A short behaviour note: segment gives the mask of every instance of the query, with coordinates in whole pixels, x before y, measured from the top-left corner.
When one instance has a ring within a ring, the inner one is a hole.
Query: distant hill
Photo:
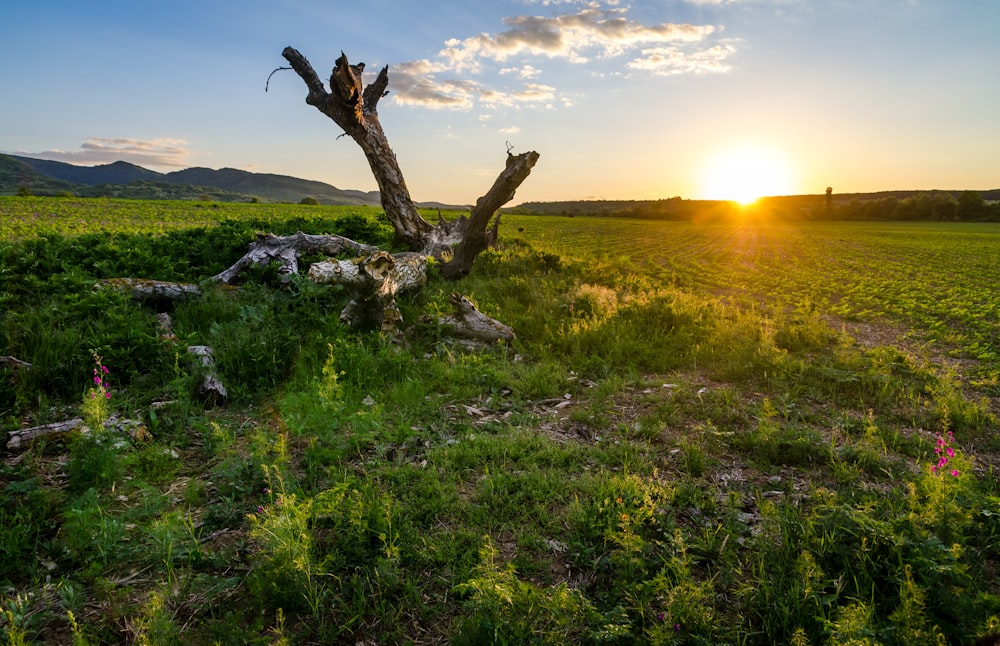
[[[254,198],[264,202],[298,202],[308,196],[325,205],[381,205],[378,191],[343,190],[321,182],[274,174],[260,174],[228,168],[223,169],[193,168],[162,174],[124,161],[89,167],[13,155],[0,155],[0,194],[16,194],[22,187],[37,195],[51,195],[69,192],[81,196],[103,196],[142,199],[195,199],[207,195],[218,201],[249,201]]]
[[[88,167],[53,161],[10,155],[11,158],[30,166],[37,171],[50,177],[70,183],[91,186],[103,184],[127,184],[133,181],[159,181],[164,175],[124,161],[119,161],[109,164]]]
[[[378,191],[366,192],[340,189],[325,183],[281,175],[255,173],[229,168],[217,170],[196,167],[165,174],[165,180],[174,183],[216,187],[230,192],[256,196],[275,202],[298,202],[304,197],[312,197],[325,204],[354,205],[380,205],[380,196]]]
[[[0,155],[0,194],[17,194],[19,189],[25,189],[34,194],[55,194],[70,191],[77,186],[70,182],[55,178],[12,156]]]

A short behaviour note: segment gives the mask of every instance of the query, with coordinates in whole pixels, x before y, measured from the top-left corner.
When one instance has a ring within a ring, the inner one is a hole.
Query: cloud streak
[[[93,165],[124,161],[145,167],[176,168],[183,168],[190,153],[185,140],[165,138],[146,140],[127,138],[88,138],[80,145],[80,149],[74,151],[52,150],[36,153],[24,153],[32,157],[81,165]]]
[[[576,64],[624,59],[620,67],[628,71],[659,76],[686,74],[726,73],[731,68],[727,61],[736,51],[733,45],[718,38],[716,26],[672,23],[643,24],[628,17],[628,8],[603,8],[590,1],[576,11],[549,16],[516,16],[503,19],[506,29],[495,33],[483,33],[462,39],[449,39],[435,58],[394,65],[389,76],[396,103],[429,108],[468,110],[476,106],[489,107],[522,105],[551,106],[557,98],[557,87],[540,82],[544,72],[535,65],[544,60],[561,60]],[[519,89],[498,89],[468,78],[490,72],[523,81]]]
[[[561,58],[577,63],[589,62],[591,55],[610,57],[619,55],[629,48],[637,45],[673,42],[699,42],[713,33],[715,27],[669,23],[647,26],[628,19],[625,9],[598,9],[586,8],[574,14],[564,14],[552,17],[520,16],[503,19],[510,28],[497,34],[482,34],[462,40],[451,39],[440,54],[451,70],[476,72],[484,59],[501,62],[520,54]]]

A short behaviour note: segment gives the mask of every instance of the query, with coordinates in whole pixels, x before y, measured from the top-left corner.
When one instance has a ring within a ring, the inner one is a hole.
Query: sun
[[[724,150],[710,159],[706,166],[702,176],[702,195],[703,199],[731,200],[747,206],[763,196],[789,195],[794,192],[794,180],[790,164],[777,152],[761,147],[742,147]]]

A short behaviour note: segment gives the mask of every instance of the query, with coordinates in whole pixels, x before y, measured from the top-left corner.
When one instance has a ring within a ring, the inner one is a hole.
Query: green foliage
[[[998,366],[992,329],[995,227],[885,224],[670,222],[578,218],[573,221],[504,216],[519,234],[481,256],[470,275],[454,285],[431,273],[426,289],[400,299],[409,334],[404,344],[339,323],[346,292],[299,278],[281,282],[272,267],[249,272],[237,293],[203,284],[204,296],[168,307],[179,344],[161,340],[153,308],[93,285],[101,278],[129,275],[200,282],[237,260],[256,233],[333,232],[386,246],[393,234],[373,210],[302,205],[137,203],[24,198],[0,202],[15,215],[0,223],[0,354],[32,363],[31,370],[0,366],[0,423],[4,431],[85,414],[95,421],[120,416],[142,421],[142,431],[109,430],[41,439],[0,469],[0,629],[9,643],[61,637],[96,644],[121,641],[123,626],[136,643],[444,642],[467,643],[963,643],[996,627],[1000,598],[989,576],[1000,564],[1000,492],[992,475]],[[450,291],[460,291],[517,331],[517,341],[485,352],[465,352],[419,316],[446,311]],[[231,401],[209,408],[193,396],[202,374],[182,349],[190,344],[211,344]]]
[[[496,562],[497,552],[488,535],[480,551],[480,564],[475,568],[473,578],[455,587],[456,592],[467,597],[466,605],[470,616],[464,620],[453,643],[460,644],[562,644],[593,640],[597,634],[624,636],[628,634],[628,625],[602,625],[602,619],[579,591],[570,589],[565,584],[549,589],[542,589],[518,579],[513,567],[500,565]]]

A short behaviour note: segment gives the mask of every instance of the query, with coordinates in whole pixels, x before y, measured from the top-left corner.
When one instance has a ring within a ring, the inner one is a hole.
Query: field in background
[[[1000,363],[1000,293],[993,287],[1000,278],[1000,223],[759,222],[719,223],[660,222],[637,220],[506,216],[504,234],[522,236],[540,249],[581,260],[597,254],[633,265],[637,271],[682,288],[708,292],[738,304],[813,310],[846,322],[857,321],[890,324],[917,346],[930,341],[940,345],[935,351],[982,360],[975,372],[995,385]]]
[[[99,279],[126,275],[198,282],[236,260],[257,230],[333,232],[383,244],[389,234],[374,210],[331,207],[0,198],[0,354],[31,362],[30,371],[0,365],[0,431],[82,415],[94,424],[114,413],[140,425],[50,439],[5,455],[0,480],[0,639],[96,643],[399,643],[912,644],[961,643],[1000,628],[1000,491],[993,470],[997,457],[999,224],[660,222],[618,219],[504,216],[500,247],[481,256],[470,276],[454,284],[437,279],[400,303],[411,331],[404,346],[338,324],[344,291],[256,270],[236,295],[210,289],[203,299],[170,307],[177,341],[161,338],[154,310],[92,285]],[[420,315],[445,310],[451,291],[461,291],[518,333],[514,345],[472,355],[450,344]],[[194,396],[203,372],[184,358],[183,345],[211,345],[231,400],[218,408]]]

